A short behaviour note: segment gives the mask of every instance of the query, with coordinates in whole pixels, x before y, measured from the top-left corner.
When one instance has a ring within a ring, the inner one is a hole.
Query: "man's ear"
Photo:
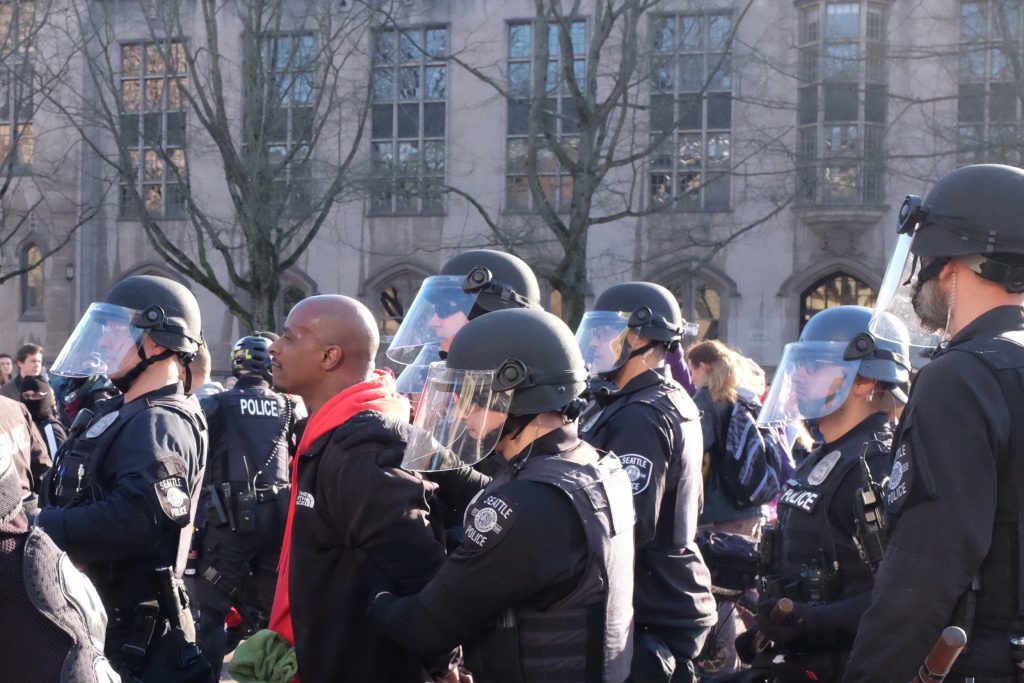
[[[334,370],[341,366],[344,362],[344,353],[340,347],[335,345],[324,346],[321,362],[322,368],[326,371]]]
[[[166,347],[160,345],[155,342],[148,333],[143,335],[142,340],[143,348],[146,354],[147,358],[160,354],[167,350]]]

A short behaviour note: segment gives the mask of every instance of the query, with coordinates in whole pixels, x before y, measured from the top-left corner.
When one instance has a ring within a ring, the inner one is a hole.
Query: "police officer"
[[[859,618],[869,603],[872,582],[872,563],[877,563],[884,540],[881,526],[866,524],[880,508],[865,509],[859,502],[858,490],[874,496],[871,481],[880,481],[888,470],[891,438],[890,415],[903,395],[898,386],[908,380],[910,368],[907,335],[901,322],[887,315],[891,340],[869,333],[871,309],[855,306],[840,306],[820,311],[807,323],[798,342],[787,345],[758,422],[767,425],[795,424],[802,420],[812,422],[825,440],[800,463],[779,499],[777,529],[765,528],[762,540],[765,573],[760,577],[761,595],[757,616],[758,631],[776,645],[758,658],[779,682],[840,681]],[[781,597],[794,601],[794,610],[787,616],[775,610]],[[750,631],[742,637],[749,652],[756,633]],[[863,467],[872,475],[865,480]]]
[[[917,376],[895,438],[892,470],[883,497],[892,521],[892,533],[875,581],[872,604],[862,619],[845,681],[909,680],[944,627],[953,622],[968,631],[968,647],[946,680],[1015,681],[1014,654],[1010,639],[1024,634],[1024,598],[1021,542],[1024,489],[1024,315],[1024,170],[1001,165],[978,165],[959,168],[940,179],[924,200],[908,196],[900,213],[900,236],[877,305],[882,310],[905,310],[908,321],[915,316],[924,332],[944,332],[947,337]]]
[[[3,582],[3,596],[0,600],[0,640],[5,650],[4,679],[29,683],[48,683],[54,681],[70,681],[85,683],[113,683],[119,679],[103,655],[103,633],[107,617],[92,585],[39,527],[31,528],[22,505],[22,492],[15,462],[8,449],[0,449],[0,576]],[[7,431],[1,433],[14,441],[22,438]]]
[[[180,581],[161,569],[170,567],[179,578],[185,562],[206,454],[206,423],[197,401],[186,396],[191,377],[187,366],[201,342],[200,315],[196,300],[184,286],[160,276],[132,276],[117,283],[102,303],[92,303],[51,368],[53,373],[81,377],[95,372],[93,355],[99,350],[104,371],[123,395],[99,404],[89,427],[64,445],[46,487],[51,506],[41,511],[37,522],[92,580],[109,613],[105,654],[124,677],[166,681],[204,680],[210,673],[193,642],[194,631]],[[187,380],[184,389],[178,378],[183,372]]]
[[[636,636],[630,681],[694,681],[692,662],[717,616],[710,575],[694,542],[702,494],[702,443],[700,413],[686,391],[666,375],[665,354],[679,345],[684,331],[689,331],[673,295],[661,285],[645,282],[632,282],[612,286],[598,297],[592,310],[584,315],[576,336],[585,357],[591,356],[591,372],[613,383],[614,391],[599,391],[582,419],[581,437],[596,448],[616,453],[630,476],[637,517],[634,605],[636,615]]]
[[[226,646],[225,617],[234,603],[253,628],[264,628],[272,605],[289,492],[289,445],[293,421],[292,401],[270,389],[271,373],[270,340],[260,336],[246,336],[236,341],[231,354],[231,371],[238,381],[232,389],[205,397],[201,402],[209,424],[210,456],[205,486],[206,512],[202,550],[197,570],[197,598],[200,612],[199,643],[218,680]],[[255,604],[242,604],[242,595],[255,595]],[[251,578],[254,590],[243,590]]]
[[[540,290],[534,273],[526,263],[515,256],[494,250],[478,249],[461,253],[446,262],[439,275],[425,279],[387,351],[387,356],[393,361],[407,366],[397,378],[398,392],[408,395],[418,395],[422,389],[429,364],[444,357],[455,335],[467,322],[488,312],[510,308],[540,308]]]
[[[433,658],[462,643],[469,670],[482,681],[560,680],[582,682],[622,683],[629,672],[633,559],[633,511],[628,477],[615,457],[602,454],[578,438],[575,421],[587,373],[570,330],[557,318],[541,311],[507,309],[470,321],[453,340],[445,363],[432,364],[405,454],[404,467],[415,470],[454,469],[440,480],[441,492],[462,501],[466,530],[461,546],[451,553],[434,579],[415,595],[400,597],[382,591],[371,605],[371,615],[384,633],[423,657]],[[493,480],[468,467],[495,449],[504,464]]]

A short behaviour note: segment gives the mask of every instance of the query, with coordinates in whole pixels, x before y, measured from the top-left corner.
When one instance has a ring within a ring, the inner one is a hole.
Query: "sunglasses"
[[[439,317],[444,318],[452,315],[463,310],[463,305],[459,302],[452,300],[443,300],[434,304],[434,311]]]
[[[814,374],[827,367],[833,367],[835,363],[825,360],[813,358],[809,359],[802,359],[795,362],[795,368],[802,370],[807,374]]]

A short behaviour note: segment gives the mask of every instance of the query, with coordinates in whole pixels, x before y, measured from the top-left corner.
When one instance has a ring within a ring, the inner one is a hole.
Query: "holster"
[[[473,648],[467,649],[465,653],[466,666],[478,679],[499,683],[522,683],[525,679],[522,669],[519,642],[518,621],[513,610],[509,609],[503,612],[496,623],[491,624]]]

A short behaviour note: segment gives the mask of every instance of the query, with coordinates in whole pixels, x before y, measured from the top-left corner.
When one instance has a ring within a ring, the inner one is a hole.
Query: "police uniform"
[[[697,655],[709,627],[715,623],[716,606],[711,590],[710,574],[694,543],[701,498],[701,475],[702,443],[699,411],[683,389],[659,372],[649,369],[631,380],[621,391],[599,398],[582,418],[581,437],[595,447],[616,453],[630,479],[637,518],[635,532],[636,551],[634,601],[637,631],[633,677],[640,680],[648,667],[660,671],[661,664],[653,661],[666,646],[679,661],[686,662]]]
[[[774,670],[778,681],[807,681],[807,670],[813,670],[818,681],[838,681],[861,615],[868,605],[872,583],[871,567],[859,554],[856,540],[858,515],[856,493],[864,484],[859,457],[867,444],[865,458],[873,480],[880,481],[890,467],[889,447],[892,435],[886,414],[875,413],[833,442],[823,444],[802,461],[791,479],[787,481],[778,503],[778,526],[773,538],[765,541],[773,550],[766,576],[762,576],[762,598],[788,598],[816,609],[813,628],[806,628],[780,650],[785,654],[785,666],[777,659]]]
[[[209,423],[211,452],[206,481],[216,487],[217,502],[225,518],[221,518],[217,508],[208,498],[215,494],[208,488],[203,491],[207,504],[202,549],[197,570],[196,596],[200,609],[199,644],[207,658],[217,670],[224,657],[226,644],[224,618],[233,604],[242,609],[257,628],[262,627],[272,605],[289,492],[289,436],[293,425],[291,401],[271,389],[267,381],[257,375],[242,376],[231,390],[212,395],[200,401]],[[255,585],[255,604],[242,604],[239,592],[252,574]]]
[[[434,579],[417,595],[400,598],[384,593],[372,604],[371,615],[384,632],[424,658],[434,658],[462,642],[468,667],[479,680],[499,683],[542,681],[621,683],[628,673],[630,660],[633,541],[629,479],[614,456],[600,456],[592,447],[579,440],[571,424],[544,435],[506,465],[492,481],[466,467],[441,485],[458,488],[459,497],[478,489],[465,513],[466,532],[460,547],[451,554]]]
[[[180,384],[172,384],[125,403],[122,395],[99,404],[94,418],[55,464],[48,492],[51,506],[41,511],[37,522],[92,580],[108,612],[106,654],[118,669],[138,672],[142,666],[136,646],[144,651],[150,642],[139,643],[139,629],[149,629],[139,604],[158,599],[159,591],[155,569],[171,566],[179,577],[185,562],[206,454],[206,422],[197,401],[185,395]],[[155,637],[168,627],[168,615],[161,613],[153,626]]]
[[[1020,428],[1024,423],[1024,311],[1018,306],[1002,306],[986,312],[964,328],[919,372],[895,439],[892,471],[882,496],[894,528],[875,580],[873,604],[862,620],[845,681],[910,680],[945,626],[955,622],[969,633],[968,649],[960,656],[947,682],[973,677],[977,682],[1016,681],[1009,638],[1024,634],[1021,545],[1024,480],[1024,436]]]
[[[119,680],[102,653],[106,617],[102,605],[91,584],[39,527],[31,528],[21,504],[22,494],[10,450],[0,450],[0,581],[4,588],[0,602],[0,640],[7,655],[4,664],[4,680],[24,682],[112,683]],[[10,437],[10,432],[0,432],[4,436]]]

